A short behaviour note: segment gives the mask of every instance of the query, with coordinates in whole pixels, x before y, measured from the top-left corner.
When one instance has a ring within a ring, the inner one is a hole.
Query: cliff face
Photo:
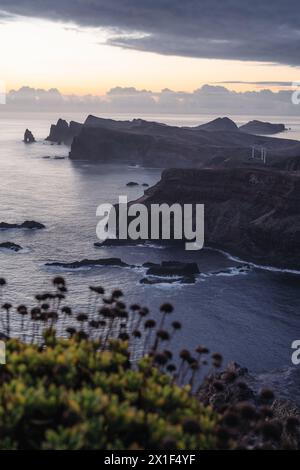
[[[200,203],[205,204],[205,242],[206,246],[218,247],[244,258],[262,264],[293,268],[300,268],[300,174],[258,169],[237,169],[203,169],[195,170],[171,169],[163,172],[161,181],[153,187],[146,190],[145,195],[136,202],[143,202],[148,206],[154,203]]]
[[[199,166],[199,151],[193,142],[181,141],[169,136],[154,135],[151,133],[128,132],[105,128],[98,128],[84,127],[79,136],[75,137],[71,147],[70,158],[76,160],[91,160],[102,163],[138,164],[144,166],[155,166],[163,168],[170,166],[195,166]]]
[[[74,137],[80,133],[82,126],[83,125],[72,120],[69,125],[68,122],[60,118],[56,124],[51,125],[50,132],[49,136],[45,139],[51,142],[62,143],[69,145],[72,143]]]

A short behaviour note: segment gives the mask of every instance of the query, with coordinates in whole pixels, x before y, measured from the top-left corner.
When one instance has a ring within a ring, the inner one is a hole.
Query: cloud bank
[[[238,92],[229,90],[223,86],[205,85],[192,92],[178,92],[167,89],[157,93],[150,90],[138,90],[133,87],[126,88],[118,87],[112,88],[103,96],[87,95],[83,96],[71,95],[63,95],[56,89],[45,90],[26,87],[10,91],[7,95],[6,105],[0,106],[0,111],[81,111],[97,113],[130,113],[136,116],[143,114],[205,114],[228,115],[236,114],[271,115],[300,115],[300,106],[292,105],[292,90],[273,92],[268,89],[257,91]]]
[[[43,18],[63,22],[71,22],[81,26],[99,27],[109,29],[111,33],[109,44],[162,54],[203,58],[228,59],[277,63],[300,66],[300,29],[299,25],[300,7],[299,0],[254,0],[250,1],[243,0],[95,0],[0,0],[0,9],[9,14]]]

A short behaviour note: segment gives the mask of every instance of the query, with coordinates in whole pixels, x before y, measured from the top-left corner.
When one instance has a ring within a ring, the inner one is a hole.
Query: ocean
[[[299,387],[300,368],[291,364],[292,342],[300,337],[300,274],[254,266],[247,274],[238,272],[239,261],[224,253],[211,250],[192,252],[181,251],[178,247],[138,246],[95,248],[97,219],[96,208],[102,202],[116,203],[119,195],[127,195],[130,201],[142,195],[145,188],[125,186],[130,181],[152,185],[160,179],[161,170],[154,168],[136,168],[75,162],[53,157],[67,157],[69,149],[64,146],[53,145],[43,140],[49,133],[50,124],[56,122],[59,117],[82,121],[87,115],[49,113],[14,114],[0,115],[0,172],[1,176],[0,195],[0,221],[13,223],[34,220],[45,224],[46,229],[34,231],[18,230],[0,231],[0,243],[9,241],[22,245],[23,251],[16,253],[0,249],[0,276],[7,279],[4,299],[16,305],[23,303],[31,305],[36,292],[47,289],[52,278],[59,273],[66,278],[72,302],[80,312],[84,309],[88,296],[88,285],[102,285],[108,290],[118,287],[124,291],[128,303],[139,302],[150,308],[154,317],[159,316],[159,305],[164,302],[171,302],[175,308],[173,318],[182,321],[183,328],[176,342],[176,349],[193,348],[201,344],[208,346],[212,352],[220,352],[226,362],[235,361],[263,380],[271,376],[278,388],[296,400]],[[143,269],[104,267],[72,271],[46,268],[45,263],[54,261],[67,262],[85,258],[96,259],[103,257],[118,257],[130,264],[140,265],[146,261],[159,262],[163,260],[196,261],[201,272],[194,285],[171,284],[141,285],[139,281],[144,276]],[[144,118],[176,125],[196,125],[209,121],[217,116],[139,116]],[[300,118],[266,116],[258,119],[284,123],[292,130],[282,133],[285,138],[300,139]],[[38,140],[35,144],[25,145],[22,141],[25,128],[29,128]],[[254,116],[229,116],[240,125]],[[15,333],[19,328],[18,317],[13,315],[13,326]],[[109,117],[124,119],[135,117],[122,115]],[[287,376],[290,380],[288,386],[280,379]]]

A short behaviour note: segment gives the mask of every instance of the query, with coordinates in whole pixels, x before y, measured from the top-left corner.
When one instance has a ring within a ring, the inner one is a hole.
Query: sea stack
[[[51,125],[50,132],[49,136],[45,139],[48,141],[58,143],[63,143],[67,145],[71,145],[73,138],[79,134],[83,125],[71,120],[70,124],[65,120],[59,119],[56,124]]]

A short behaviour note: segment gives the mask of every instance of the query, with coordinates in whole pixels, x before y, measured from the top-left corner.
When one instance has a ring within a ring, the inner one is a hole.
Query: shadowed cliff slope
[[[260,156],[260,148],[264,147],[267,151],[267,166],[278,164],[284,167],[286,158],[296,157],[300,155],[300,142],[294,140],[274,138],[249,134],[240,131],[232,120],[225,118],[220,118],[203,126],[193,127],[179,127],[137,119],[130,121],[117,121],[89,116],[83,125],[71,122],[69,126],[65,121],[60,120],[56,126],[52,126],[48,140],[71,143],[70,158],[74,160],[86,160],[102,163],[120,163],[128,165],[136,164],[141,166],[162,168],[175,167],[207,167],[264,166],[260,158],[252,159],[252,146],[256,147],[256,157]]]
[[[205,204],[205,245],[221,248],[246,259],[252,260],[260,264],[271,265],[287,268],[300,268],[300,174],[261,169],[237,169],[175,169],[165,170],[160,181],[154,186],[145,191],[145,195],[136,202],[141,202],[149,206],[155,203],[192,203]]]

